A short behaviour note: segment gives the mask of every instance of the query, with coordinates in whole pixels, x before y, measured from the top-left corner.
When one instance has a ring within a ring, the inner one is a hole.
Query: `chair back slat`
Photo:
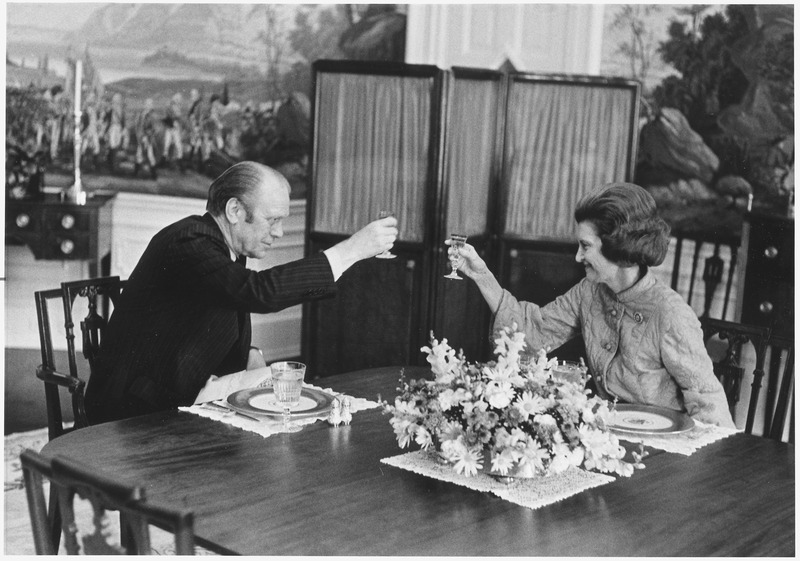
[[[109,554],[152,554],[149,526],[154,525],[174,535],[176,554],[194,555],[194,525],[193,512],[177,510],[150,503],[146,500],[144,487],[117,479],[99,470],[67,458],[57,456],[50,461],[32,450],[25,450],[21,455],[33,532],[37,554],[53,554],[58,550],[49,537],[52,529],[46,512],[42,483],[45,478],[49,480],[51,487],[57,490],[61,515],[60,529],[64,536],[64,546],[68,554],[104,555]],[[78,496],[91,504],[93,526],[90,533],[82,532],[75,510],[75,501]],[[109,511],[118,511],[120,520],[119,543],[113,543]]]
[[[110,308],[109,303],[116,304],[118,298],[125,283],[116,276],[68,282],[62,283],[62,291],[68,352],[70,359],[70,371],[72,375],[78,376],[75,341],[75,323],[74,312],[76,301],[80,298],[86,301],[88,310],[87,314],[79,323],[81,330],[82,354],[89,363],[90,371],[95,368],[95,361],[99,352],[103,331],[107,324]],[[97,311],[102,308],[102,315]]]
[[[35,297],[42,363],[37,371],[37,377],[44,379],[42,372],[57,371],[53,341],[53,322],[56,318],[52,317],[50,307],[51,302],[56,302],[62,307],[62,292],[59,288],[35,292]],[[45,403],[47,414],[48,437],[51,440],[67,432],[64,426],[58,385],[45,382],[44,386],[45,394]]]

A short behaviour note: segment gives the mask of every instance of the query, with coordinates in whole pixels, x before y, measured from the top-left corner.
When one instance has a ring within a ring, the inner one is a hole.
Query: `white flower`
[[[409,403],[403,401],[399,399],[401,398],[396,398],[395,403],[395,408],[397,413],[404,415],[412,416],[416,416],[420,413],[416,408]]]
[[[429,448],[433,443],[432,437],[429,431],[423,426],[419,426],[416,431],[415,437],[415,441],[424,449]]]
[[[516,401],[515,406],[526,419],[530,416],[538,414],[546,410],[547,400],[538,395],[534,395],[531,391],[524,391],[520,397]]]
[[[393,417],[390,421],[396,435],[400,447],[405,448],[410,444],[412,435],[413,435],[416,425],[412,423],[408,419]]]
[[[486,398],[490,406],[499,409],[503,409],[509,406],[514,396],[514,391],[513,386],[509,383],[490,382],[487,386],[486,391]]]
[[[571,451],[566,443],[555,444],[553,451],[553,457],[550,466],[550,470],[554,473],[559,473],[565,470],[571,466],[579,466],[583,461],[584,456],[582,448],[578,447]]]
[[[557,427],[557,421],[552,415],[548,414],[539,414],[534,416],[534,423],[547,427]]]
[[[469,476],[477,474],[478,469],[482,467],[481,461],[483,456],[479,450],[471,450],[464,447],[456,454],[455,464],[454,467],[457,473]]]
[[[548,451],[540,445],[536,439],[528,437],[519,462],[520,466],[524,466],[532,468],[537,472],[544,472],[544,462],[549,459]]]
[[[514,452],[510,449],[506,449],[499,453],[495,453],[492,457],[491,463],[492,471],[500,473],[502,475],[506,475],[513,466],[516,460]]]
[[[435,381],[440,384],[447,384],[451,382],[456,375],[458,369],[462,362],[456,358],[456,351],[448,346],[446,337],[440,344],[436,339],[431,338],[431,347],[424,346],[420,350],[428,354],[427,360],[431,365],[432,372],[435,374]]]
[[[485,412],[490,404],[482,400],[477,401],[473,401],[463,402],[464,412],[465,417],[468,417],[472,415],[477,412]]]

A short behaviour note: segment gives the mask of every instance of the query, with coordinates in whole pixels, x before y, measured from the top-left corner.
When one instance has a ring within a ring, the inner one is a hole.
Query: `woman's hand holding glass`
[[[481,275],[487,274],[492,275],[484,260],[480,257],[474,247],[468,243],[465,242],[457,248],[452,239],[449,239],[444,242],[449,247],[448,252],[448,258],[451,263],[457,262],[457,269],[464,273],[468,277],[473,279]]]

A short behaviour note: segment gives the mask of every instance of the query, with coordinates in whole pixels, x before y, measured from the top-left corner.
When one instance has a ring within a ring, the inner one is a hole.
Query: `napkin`
[[[213,374],[199,393],[194,404],[199,404],[227,398],[230,394],[243,389],[253,388],[265,383],[271,381],[271,368],[269,366],[256,369],[242,371],[219,377]]]
[[[645,434],[637,435],[631,434],[615,433],[620,440],[625,440],[632,443],[640,443],[646,446],[663,450],[669,452],[690,456],[700,448],[743,431],[739,429],[735,429],[708,424],[694,420],[694,427],[690,430],[682,433],[670,434]]]

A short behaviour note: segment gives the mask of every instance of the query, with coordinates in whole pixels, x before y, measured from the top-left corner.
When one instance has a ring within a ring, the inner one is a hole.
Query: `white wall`
[[[406,47],[406,63],[433,64],[443,68],[458,66],[496,68],[508,57],[519,71],[589,74],[599,74],[602,48],[603,15],[604,7],[599,4],[411,4],[408,8]]]

